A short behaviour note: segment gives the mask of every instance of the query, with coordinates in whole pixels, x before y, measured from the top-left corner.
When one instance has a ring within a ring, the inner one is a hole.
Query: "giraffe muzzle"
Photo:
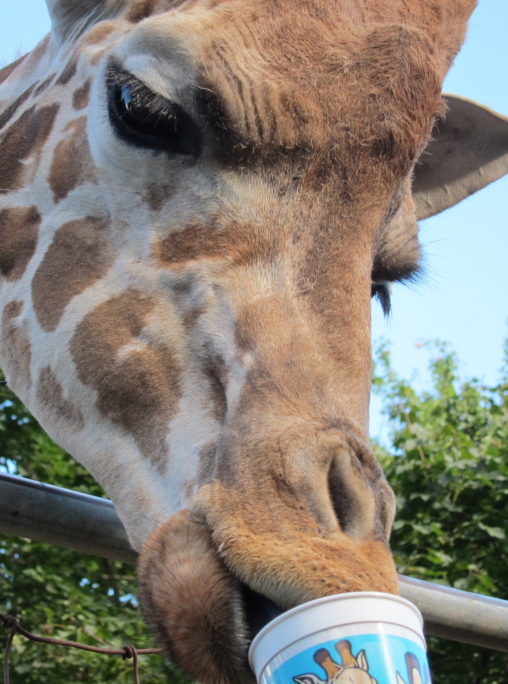
[[[184,510],[171,517],[151,535],[140,554],[139,573],[141,604],[157,640],[166,648],[168,656],[194,678],[205,683],[222,682],[229,684],[254,681],[246,659],[249,644],[259,629],[281,612],[311,599],[344,592],[374,590],[397,594],[396,572],[382,527],[377,531],[374,523],[362,530],[362,523],[344,517],[344,531],[338,519],[342,516],[340,493],[359,467],[357,458],[352,465],[341,451],[323,470],[320,487],[327,502],[325,512],[317,512],[319,496],[311,497],[303,480],[299,484],[302,496],[296,506],[294,491],[285,491],[280,480],[280,472],[262,472],[258,462],[257,489],[242,500],[242,491],[231,481],[214,480],[203,486],[194,499],[192,510]],[[364,500],[348,500],[348,507],[365,505]],[[364,454],[363,467],[372,466]]]

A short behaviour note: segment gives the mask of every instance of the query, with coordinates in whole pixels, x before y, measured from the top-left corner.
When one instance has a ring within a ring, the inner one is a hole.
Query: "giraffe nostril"
[[[328,488],[332,506],[342,531],[358,540],[365,540],[374,534],[381,538],[385,537],[383,521],[385,516],[384,491],[388,487],[382,471],[370,450],[364,447],[345,446],[338,449],[332,459],[328,474]]]
[[[394,509],[394,495],[387,482],[381,467],[368,445],[356,442],[337,449],[331,462],[328,473],[328,487],[331,505],[341,528],[345,533],[358,540],[366,540],[373,537],[386,542],[390,532]]]
[[[349,484],[344,476],[344,467],[340,467],[336,459],[333,459],[331,465],[328,475],[328,488],[332,506],[336,517],[342,530],[347,533],[351,533],[353,525],[354,509],[352,505],[354,502],[354,497],[350,489]],[[338,458],[345,458],[341,456]]]

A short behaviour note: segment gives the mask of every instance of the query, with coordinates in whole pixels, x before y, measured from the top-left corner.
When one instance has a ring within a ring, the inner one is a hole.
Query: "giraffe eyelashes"
[[[196,158],[200,155],[203,145],[201,132],[198,126],[182,107],[154,92],[131,74],[111,63],[108,68],[106,82],[107,86],[109,119],[117,135],[126,142],[135,146],[167,153],[171,155],[184,155]]]
[[[384,315],[387,316],[390,314],[391,308],[390,287],[388,282],[381,281],[383,282],[373,282],[371,286],[371,297],[375,298],[379,301]]]

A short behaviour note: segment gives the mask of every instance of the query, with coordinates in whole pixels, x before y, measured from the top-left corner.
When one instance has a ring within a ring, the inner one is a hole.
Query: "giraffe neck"
[[[108,437],[97,434],[97,425],[102,423],[95,390],[80,381],[72,351],[72,341],[81,320],[103,301],[105,305],[120,288],[114,286],[121,273],[111,273],[115,249],[122,240],[123,225],[115,226],[108,198],[103,196],[97,172],[90,154],[87,130],[91,77],[94,66],[115,27],[108,22],[87,33],[80,47],[56,46],[49,36],[35,50],[1,73],[0,100],[2,107],[0,130],[3,163],[0,173],[0,273],[2,280],[0,295],[1,344],[0,363],[12,388],[35,414],[54,439],[86,465],[114,499],[136,548],[153,528],[181,506],[187,473],[175,482],[167,483],[158,463],[165,451],[160,443],[154,458],[145,460],[142,451],[154,447],[134,428],[127,440],[110,435],[113,447],[107,447]],[[139,324],[143,325],[145,299],[134,292],[124,295],[134,309],[137,304]],[[124,491],[130,491],[128,499],[142,514],[130,515],[123,510]],[[133,475],[138,487],[131,487]],[[120,414],[124,407],[118,406],[115,411]],[[114,454],[121,451],[119,462]],[[88,296],[79,298],[86,289]]]

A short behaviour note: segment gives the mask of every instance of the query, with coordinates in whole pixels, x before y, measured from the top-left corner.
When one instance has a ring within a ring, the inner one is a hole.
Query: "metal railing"
[[[72,491],[15,476],[0,474],[0,532],[29,538],[82,552],[135,564],[137,555],[130,546],[124,529],[110,500]],[[484,596],[400,575],[401,595],[416,604],[423,614],[426,634],[501,651],[508,652],[508,601]]]

